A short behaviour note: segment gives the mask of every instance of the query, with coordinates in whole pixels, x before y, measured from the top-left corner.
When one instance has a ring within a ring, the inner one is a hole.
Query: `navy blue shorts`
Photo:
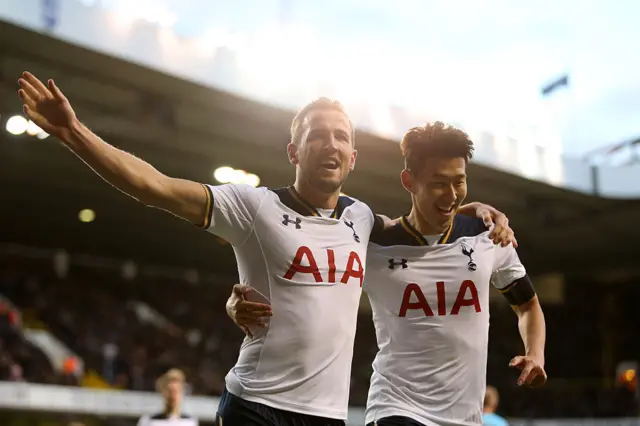
[[[425,426],[420,423],[408,417],[400,416],[390,416],[379,419],[374,422],[369,423],[365,426]]]
[[[291,412],[266,406],[266,405],[245,400],[232,394],[225,390],[221,397],[216,417],[216,426],[345,426],[345,422],[341,420],[320,417]]]

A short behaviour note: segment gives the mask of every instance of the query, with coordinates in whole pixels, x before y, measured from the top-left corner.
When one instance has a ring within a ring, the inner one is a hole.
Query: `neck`
[[[410,213],[407,217],[408,222],[419,232],[423,235],[435,235],[444,233],[448,229],[450,225],[450,221],[449,221],[442,225],[433,225],[428,222],[413,206]]]
[[[293,186],[300,196],[314,207],[317,208],[333,209],[336,207],[340,193],[339,189],[333,193],[327,193],[319,191],[307,185],[303,184],[300,180],[297,179]]]
[[[180,409],[179,405],[175,404],[177,405],[171,406],[169,405],[165,406],[165,414],[169,416],[178,416],[180,413]]]

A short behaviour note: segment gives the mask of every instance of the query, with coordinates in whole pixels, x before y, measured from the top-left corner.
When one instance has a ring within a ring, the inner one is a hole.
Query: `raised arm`
[[[31,73],[25,72],[18,81],[21,87],[19,95],[23,102],[23,109],[28,118],[45,131],[59,139],[73,152],[103,179],[121,191],[149,206],[165,210],[194,224],[204,226],[207,220],[208,205],[211,201],[205,187],[198,183],[186,180],[173,178],[165,175],[146,162],[108,144],[81,123],[77,118],[68,100],[51,79],[46,86]]]

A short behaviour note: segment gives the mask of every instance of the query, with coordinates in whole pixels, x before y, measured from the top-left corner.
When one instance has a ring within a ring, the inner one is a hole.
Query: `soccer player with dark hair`
[[[165,210],[189,221],[228,241],[234,248],[241,283],[253,283],[276,310],[267,333],[243,342],[236,364],[226,376],[226,387],[218,411],[218,424],[241,425],[293,424],[300,425],[343,425],[347,416],[350,372],[358,308],[365,271],[366,252],[370,237],[384,228],[384,219],[374,215],[366,204],[340,194],[344,182],[356,163],[354,127],[339,103],[323,98],[304,107],[293,121],[287,152],[289,161],[296,169],[295,182],[289,187],[273,190],[233,184],[214,186],[166,176],[147,163],[104,142],[77,119],[69,102],[51,79],[47,86],[30,73],[24,73],[19,81],[25,114],[46,132],[57,137],[101,177],[123,192],[148,205]],[[476,204],[467,207],[467,213],[482,216],[492,212],[501,228],[493,231],[497,240],[508,243],[514,238],[504,215],[487,206]],[[257,311],[262,317],[271,315],[269,306]]]
[[[371,303],[379,350],[374,361],[366,413],[367,425],[397,425],[481,425],[485,390],[489,319],[489,293],[491,283],[504,295],[517,314],[526,353],[513,358],[509,365],[521,370],[517,385],[540,385],[546,381],[544,365],[545,325],[544,316],[531,282],[513,246],[496,246],[481,219],[456,214],[467,195],[466,167],[473,154],[473,143],[463,131],[439,121],[409,130],[400,144],[406,167],[401,174],[402,185],[411,195],[412,207],[410,213],[400,218],[395,225],[372,237],[369,246],[365,287]],[[252,304],[241,299],[253,289],[237,286],[227,304],[227,312],[242,327],[256,326],[255,318],[237,312],[251,308]]]

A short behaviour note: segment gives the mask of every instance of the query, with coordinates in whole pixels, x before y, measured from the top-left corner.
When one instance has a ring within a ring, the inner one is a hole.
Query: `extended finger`
[[[508,235],[508,233],[507,229],[504,228],[500,228],[500,231],[496,233],[496,234],[493,238],[493,240],[494,244],[498,244],[504,242]]]
[[[262,311],[254,311],[250,312],[246,311],[239,311],[236,315],[237,318],[243,318],[253,320],[257,320],[261,318],[267,317],[271,317],[273,313]]]
[[[243,315],[239,316],[236,316],[235,320],[238,325],[241,326],[251,326],[266,327],[267,322],[259,318],[254,318]]]
[[[546,373],[542,370],[541,372],[534,377],[530,384],[531,387],[536,387],[541,386],[546,383],[547,379]]]
[[[237,306],[239,310],[249,311],[253,312],[254,311],[271,311],[271,306],[267,304],[257,302],[253,302],[244,301],[240,302],[239,302]]]
[[[52,98],[53,96],[49,90],[39,79],[29,72],[25,71],[23,74],[23,78],[27,81],[39,92],[42,97],[47,98]]]
[[[51,80],[48,80],[48,87],[54,98],[55,98],[60,101],[62,101],[66,100],[66,98],[59,88],[58,88],[53,79],[49,79]]]
[[[528,386],[532,385],[532,384],[536,378],[537,378],[541,375],[541,371],[539,367],[532,367],[532,368],[529,373],[524,379],[524,384]]]
[[[512,240],[512,244],[514,248],[518,248],[518,243],[516,238],[514,234],[514,236]]]
[[[500,225],[496,224],[495,225],[489,234],[489,238],[493,240],[496,236],[497,235],[502,231],[502,227]]]
[[[46,132],[51,134],[52,130],[47,124],[46,120],[39,114],[35,110],[35,109],[24,103],[23,107],[23,111],[27,118],[43,129]]]
[[[21,78],[18,82],[22,89],[26,94],[29,97],[34,101],[38,101],[42,99],[42,96],[32,84],[26,80]]]
[[[505,247],[513,243],[514,235],[513,231],[509,229],[506,234],[506,235],[505,239],[502,240],[501,245],[503,247]]]
[[[35,103],[33,99],[28,95],[24,89],[20,89],[19,91],[18,89],[18,94],[22,101],[23,101],[24,105],[28,105],[31,109],[35,109]]]
[[[532,363],[528,363],[522,370],[517,382],[518,385],[521,386],[526,383],[527,385],[528,383],[529,377],[531,373],[534,366]]]

